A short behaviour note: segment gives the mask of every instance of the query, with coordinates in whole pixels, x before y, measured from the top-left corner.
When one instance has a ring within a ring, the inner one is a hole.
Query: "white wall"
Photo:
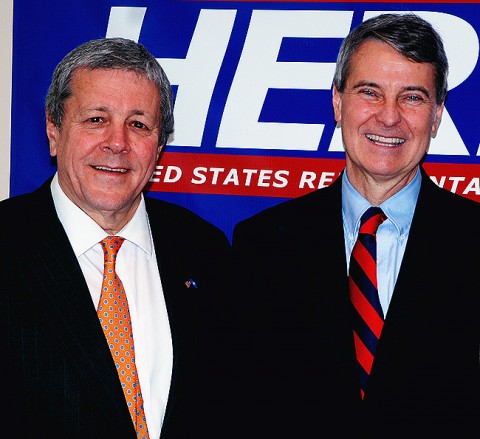
[[[9,194],[10,164],[10,145],[11,111],[12,59],[13,12],[13,0],[1,0],[0,3],[0,200],[8,198]]]

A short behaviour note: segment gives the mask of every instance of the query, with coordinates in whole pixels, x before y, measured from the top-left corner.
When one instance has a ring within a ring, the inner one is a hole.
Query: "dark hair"
[[[363,42],[373,39],[382,41],[388,44],[404,56],[415,62],[431,64],[434,68],[435,73],[436,103],[440,104],[445,101],[447,93],[448,62],[441,37],[434,29],[430,23],[416,15],[411,13],[405,14],[384,14],[368,19],[350,32],[343,42],[338,55],[334,79],[334,83],[339,93],[344,91],[350,70],[352,56]]]
[[[46,99],[46,113],[54,124],[61,129],[65,108],[65,103],[72,93],[71,84],[73,73],[77,70],[83,68],[92,70],[99,69],[116,69],[136,72],[156,84],[160,94],[160,112],[161,118],[160,122],[159,145],[166,144],[169,136],[173,131],[174,126],[172,92],[170,83],[164,71],[152,54],[142,45],[128,39],[120,38],[103,38],[86,42],[75,48],[63,58],[54,71]]]

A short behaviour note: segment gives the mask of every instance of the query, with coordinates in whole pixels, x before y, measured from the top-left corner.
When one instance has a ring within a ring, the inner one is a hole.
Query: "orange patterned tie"
[[[100,299],[97,313],[104,332],[119,375],[125,397],[135,428],[138,437],[144,439],[149,438],[143,406],[143,401],[135,361],[133,336],[130,315],[127,298],[122,283],[115,270],[115,263],[118,252],[125,239],[117,236],[109,236],[100,242],[104,251],[104,274]]]

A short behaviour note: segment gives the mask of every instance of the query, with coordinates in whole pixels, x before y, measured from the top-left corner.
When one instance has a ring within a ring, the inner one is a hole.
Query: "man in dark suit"
[[[232,243],[244,307],[238,316],[251,324],[251,332],[244,338],[245,399],[253,402],[249,413],[259,421],[258,437],[286,438],[477,437],[480,408],[479,328],[480,268],[480,204],[440,188],[430,180],[421,163],[438,128],[446,98],[448,65],[441,39],[429,23],[414,15],[385,14],[365,21],[346,37],[339,52],[333,86],[334,119],[341,125],[347,165],[339,178],[329,187],[274,206],[236,225]],[[351,255],[360,227],[360,217],[371,207],[380,207],[386,216],[376,233],[379,318],[382,326],[377,347],[367,354],[374,363],[366,373],[364,357],[357,363],[356,351],[361,349],[357,304],[350,300]],[[361,392],[360,365],[367,384]]]
[[[6,379],[8,410],[4,410],[4,424],[12,428],[10,436],[20,438],[113,439],[143,437],[160,438],[229,437],[220,420],[226,420],[229,405],[223,394],[228,390],[224,380],[228,365],[223,343],[223,325],[228,317],[225,288],[228,280],[229,244],[225,235],[200,217],[182,207],[145,197],[142,192],[153,173],[161,151],[173,129],[172,93],[169,81],[157,61],[143,46],[127,39],[100,39],[88,42],[74,49],[56,67],[46,101],[46,128],[51,153],[57,160],[58,172],[36,191],[3,201],[0,205],[0,270],[4,356],[7,360]],[[126,293],[133,333],[135,361],[128,366],[138,392],[135,403],[140,415],[130,413],[114,361],[96,310],[100,298],[104,265],[103,250],[99,242],[108,236],[125,238],[116,260],[116,272]],[[141,433],[134,431],[145,421],[148,428]]]

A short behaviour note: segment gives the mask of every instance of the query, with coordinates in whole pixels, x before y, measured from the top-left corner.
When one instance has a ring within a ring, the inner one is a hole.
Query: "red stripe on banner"
[[[294,198],[330,184],[336,179],[344,167],[345,163],[344,159],[309,158],[213,154],[165,152],[147,190],[154,192],[195,193],[202,194],[216,194]],[[480,164],[424,163],[425,168],[435,183],[451,191],[480,202]]]

